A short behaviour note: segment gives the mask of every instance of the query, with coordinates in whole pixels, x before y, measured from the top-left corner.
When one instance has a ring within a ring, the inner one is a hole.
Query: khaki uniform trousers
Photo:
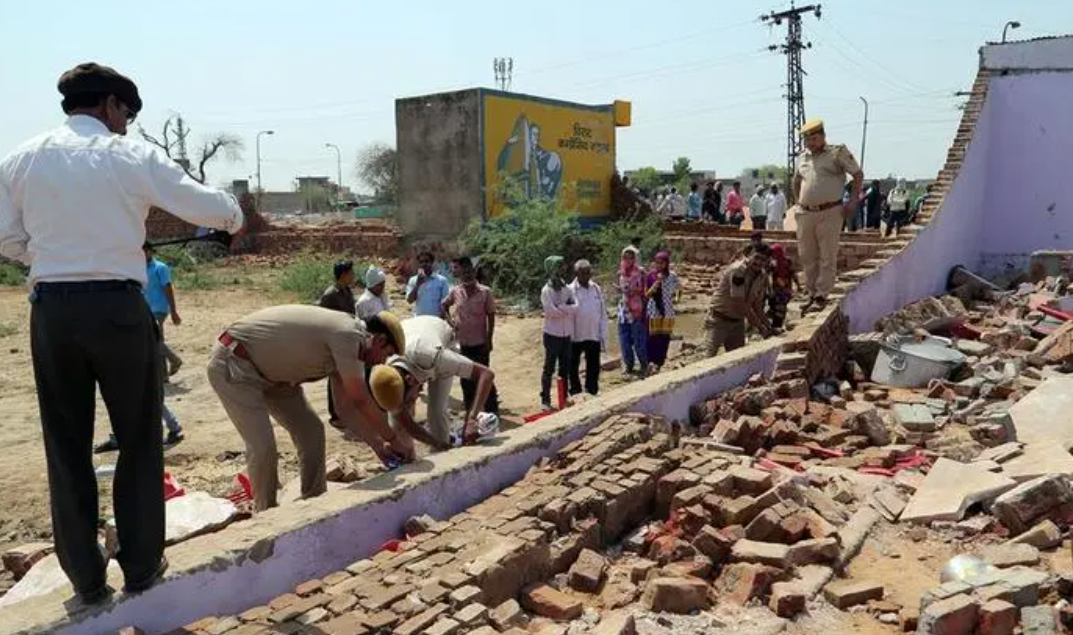
[[[451,389],[455,378],[452,374],[441,377],[434,377],[427,382],[428,389],[427,406],[427,418],[426,427],[429,434],[441,442],[446,444],[450,442],[450,427],[449,401]],[[388,418],[393,430],[402,431],[401,425],[396,414],[389,413]],[[412,419],[414,415],[412,407],[410,414]]]
[[[269,416],[273,418],[289,433],[298,455],[302,498],[315,497],[327,490],[324,424],[310,406],[300,385],[278,384],[267,381],[251,362],[235,355],[217,342],[214,347],[207,368],[209,382],[246,445],[247,470],[252,484],[255,510],[260,511],[276,506],[279,486],[277,445]]]
[[[726,352],[733,351],[744,346],[746,341],[745,332],[745,320],[731,320],[716,316],[709,318],[706,322],[706,339],[707,355],[711,357],[716,356],[721,348],[725,348]]]
[[[843,223],[842,205],[830,209],[814,212],[805,212],[798,208],[795,215],[797,227],[798,253],[804,275],[804,285],[810,295],[826,297],[833,291],[836,277],[837,260],[840,235]]]

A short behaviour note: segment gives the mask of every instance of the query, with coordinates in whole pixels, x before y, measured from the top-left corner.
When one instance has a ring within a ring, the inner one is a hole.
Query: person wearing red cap
[[[194,181],[159,149],[124,135],[143,105],[135,82],[109,67],[85,62],[62,74],[57,85],[67,119],[62,125],[22,144],[0,163],[0,255],[30,266],[31,345],[49,479],[54,542],[59,562],[80,598],[89,604],[107,600],[112,590],[106,583],[106,561],[98,542],[98,492],[92,457],[96,392],[102,395],[119,448],[113,493],[120,549],[117,555],[128,592],[140,592],[152,586],[166,570],[162,434],[163,388],[159,329],[141,294],[147,275],[144,251],[146,217],[152,207],[163,209],[194,225],[236,232],[243,227],[243,215],[233,196]]]

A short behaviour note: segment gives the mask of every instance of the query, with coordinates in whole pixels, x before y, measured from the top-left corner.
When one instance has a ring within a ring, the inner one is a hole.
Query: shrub
[[[596,261],[593,263],[597,274],[603,275],[612,274],[618,269],[622,249],[628,245],[633,244],[641,250],[640,265],[647,267],[650,260],[663,245],[663,234],[662,225],[656,216],[649,216],[642,220],[634,221],[615,221],[606,223],[588,235],[596,253]],[[639,237],[641,244],[634,244]]]
[[[527,199],[508,193],[504,198],[509,202],[502,214],[485,222],[475,221],[469,227],[465,237],[467,248],[491,273],[491,282],[497,293],[503,296],[537,300],[547,277],[544,270],[544,259],[551,255],[567,255],[567,249],[572,237],[578,233],[577,214],[557,208],[555,201],[548,199]]]
[[[26,276],[29,269],[20,263],[7,260],[0,260],[0,286],[22,286],[26,284]]]
[[[343,256],[319,253],[304,253],[284,267],[279,283],[281,290],[295,296],[298,301],[304,303],[316,301],[327,287],[334,283],[333,272],[333,265],[340,260],[350,259]],[[361,280],[367,267],[366,264],[355,261],[354,268],[356,278]]]

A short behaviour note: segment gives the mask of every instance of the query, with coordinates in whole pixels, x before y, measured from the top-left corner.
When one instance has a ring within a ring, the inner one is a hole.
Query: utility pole
[[[866,98],[862,96],[859,97],[864,105],[864,115],[861,147],[860,156],[860,167],[863,172],[864,167],[867,132],[869,108],[869,104]]]
[[[337,205],[342,199],[342,191],[343,185],[342,181],[341,158],[341,153],[340,148],[335,144],[326,142],[325,147],[333,149],[337,156],[337,190],[336,199]]]
[[[494,58],[493,65],[496,85],[499,90],[504,91],[509,91],[512,83],[513,63],[513,58]]]
[[[260,214],[261,196],[263,191],[261,179],[261,154],[260,150],[261,136],[264,135],[273,135],[275,130],[261,130],[256,135],[256,176],[257,182],[256,205],[256,211]]]
[[[787,55],[787,179],[791,180],[796,171],[797,158],[802,149],[799,131],[805,120],[803,81],[804,72],[801,59],[801,51],[806,48],[811,48],[811,42],[802,42],[802,29],[801,16],[812,12],[818,20],[821,16],[821,5],[810,5],[798,8],[791,3],[791,9],[760,16],[760,20],[770,25],[780,25],[785,21],[787,25],[787,34],[784,45],[770,45],[768,49]],[[787,182],[785,191],[792,197],[792,190]]]

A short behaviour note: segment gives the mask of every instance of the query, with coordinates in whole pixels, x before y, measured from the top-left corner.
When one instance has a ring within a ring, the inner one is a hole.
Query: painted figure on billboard
[[[521,184],[527,198],[545,197],[554,199],[557,195],[562,179],[564,165],[559,154],[547,150],[540,145],[540,126],[530,122],[526,115],[521,115],[515,121],[512,132],[504,144],[499,154],[497,162],[498,172],[506,175]]]

